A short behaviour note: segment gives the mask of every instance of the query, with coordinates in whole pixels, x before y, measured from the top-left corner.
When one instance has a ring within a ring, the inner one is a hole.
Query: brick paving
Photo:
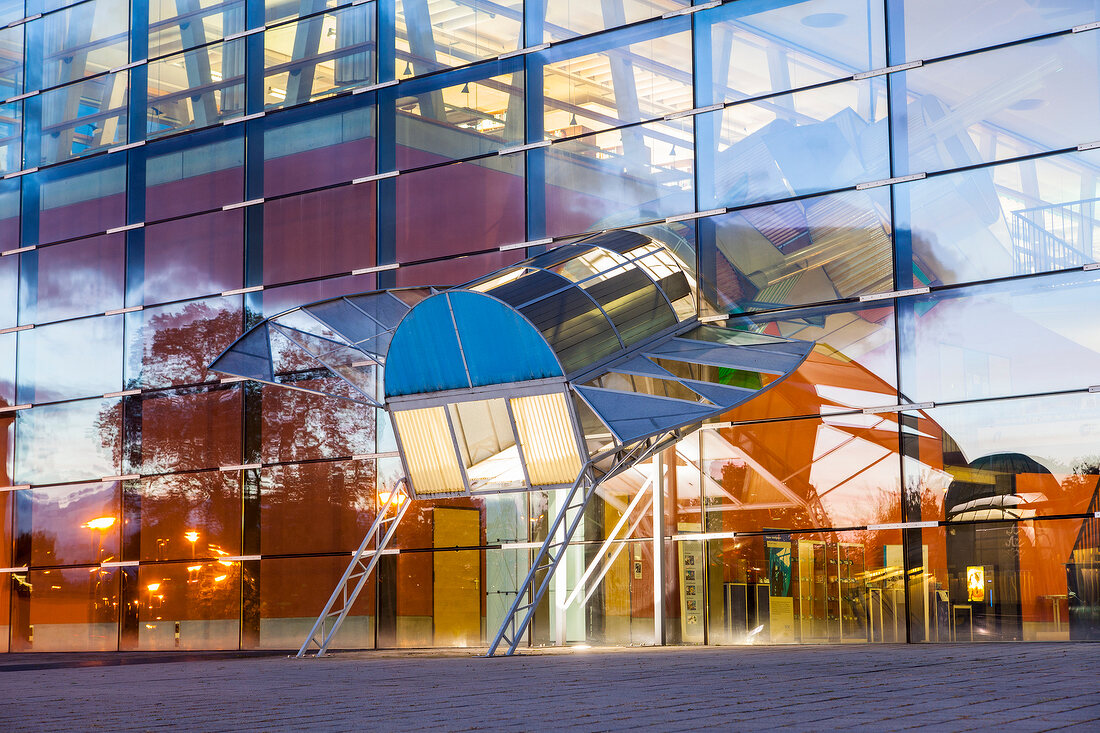
[[[532,651],[510,658],[482,659],[469,650],[348,652],[317,660],[294,660],[282,655],[232,654],[0,655],[0,731],[163,730],[213,731],[246,730],[428,730],[579,731],[716,729],[721,730],[973,730],[1040,731],[1070,728],[1100,731],[1100,644],[1026,644],[664,648]]]

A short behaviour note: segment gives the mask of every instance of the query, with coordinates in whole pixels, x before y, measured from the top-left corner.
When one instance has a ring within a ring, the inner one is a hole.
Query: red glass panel
[[[195,649],[235,649],[239,647],[241,601],[241,562],[219,562],[177,563],[142,566],[138,574],[138,648],[145,650]]]
[[[263,312],[266,318],[298,306],[329,298],[372,291],[376,288],[376,277],[373,273],[354,276],[347,276],[286,286],[262,291]]]
[[[318,599],[328,597],[336,586],[347,564],[346,556],[333,557],[268,559],[261,561],[260,604],[260,646],[264,648],[297,649],[308,634],[319,612]],[[334,648],[372,648],[374,644],[375,583],[373,576],[363,589],[335,638]]]
[[[142,561],[200,560],[241,554],[241,472],[208,471],[143,479],[135,506],[128,506],[128,513],[140,514]]]
[[[147,227],[145,233],[144,303],[148,304],[214,294],[241,287],[243,282],[244,213],[238,209],[192,217]]]
[[[30,505],[30,526],[19,528],[20,532],[30,534],[30,565],[35,566],[49,566],[98,563],[118,560],[120,536],[120,486],[118,482],[80,484],[19,492]]]
[[[243,316],[240,295],[143,309],[140,315],[141,327],[129,329],[127,384],[148,387],[159,387],[204,382],[215,376],[205,368],[242,333]]]
[[[12,622],[12,651],[108,651],[118,649],[118,601],[119,571],[96,568],[82,568],[69,570],[33,570],[22,576],[17,576]]]
[[[125,167],[121,165],[85,173],[76,172],[82,167],[77,164],[75,171],[66,166],[62,171],[68,176],[42,182],[39,224],[39,243],[47,243],[105,231],[125,224],[126,206],[126,178]]]
[[[170,471],[183,471],[239,464],[241,459],[242,427],[242,403],[240,389],[232,388],[193,393],[171,393],[148,395],[143,399],[141,422],[141,473],[166,473]]]
[[[295,464],[264,469],[261,479],[261,550],[264,555],[299,554],[318,552],[351,552],[358,546],[374,518],[375,510],[375,476],[373,459],[332,463]]]
[[[216,209],[226,204],[242,201],[244,188],[243,155],[244,147],[243,138],[239,137],[206,144],[183,150],[150,157],[147,165],[146,220],[156,220]]]
[[[124,295],[124,259],[125,237],[120,234],[92,238],[55,246],[38,249],[38,301],[35,322],[41,323],[97,313],[122,307]]]
[[[375,452],[375,415],[373,409],[343,400],[297,391],[264,386],[262,416],[262,458],[265,463],[344,457]],[[300,387],[339,393],[345,392],[335,378],[294,383]]]
[[[495,270],[520,261],[524,256],[522,249],[503,252],[495,252],[399,268],[396,272],[397,286],[445,286],[461,284],[470,281]]]

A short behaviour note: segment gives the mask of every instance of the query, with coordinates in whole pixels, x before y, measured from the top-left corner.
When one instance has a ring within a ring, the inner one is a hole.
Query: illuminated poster
[[[790,642],[795,640],[793,599],[791,595],[792,547],[789,535],[768,535],[766,544],[768,565],[770,626],[771,640],[775,642]]]
[[[705,601],[703,580],[704,572],[703,542],[699,541],[683,541],[678,543],[680,572],[681,624],[682,641],[686,643],[703,643],[704,639],[703,627],[704,613],[703,605]],[[700,532],[700,525],[693,523],[678,523],[679,532]]]
[[[985,602],[985,571],[983,566],[968,566],[966,570],[966,576],[968,600],[972,602]]]

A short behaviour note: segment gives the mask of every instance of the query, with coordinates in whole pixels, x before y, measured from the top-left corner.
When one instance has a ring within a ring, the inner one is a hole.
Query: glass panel
[[[29,544],[29,565],[50,566],[80,564],[94,564],[120,560],[121,500],[120,484],[116,482],[71,485],[47,489],[18,491],[20,507],[17,517],[19,540]]]
[[[241,549],[241,472],[207,471],[141,479],[139,496],[127,495],[127,515],[136,514],[140,522],[140,556],[142,561],[198,561],[238,555]]]
[[[1100,465],[1092,432],[1100,410],[1100,395],[1058,395],[1045,397],[938,407],[907,416],[906,472],[913,490],[921,496],[921,507],[931,506],[935,513],[921,519],[947,519],[953,521],[1012,520],[1096,512]]]
[[[25,51],[24,34],[24,27],[17,27],[0,30],[0,98],[6,99],[23,93],[24,77],[24,55]],[[7,22],[2,19],[3,9],[0,9],[0,23]]]
[[[264,34],[265,69],[264,76],[264,103],[267,108],[287,106],[305,103],[352,87],[370,84],[374,78],[374,48],[375,44],[374,21],[375,6],[368,3],[329,14],[324,14],[267,30]]]
[[[121,316],[108,316],[58,323],[20,332],[18,340],[19,372],[19,398],[26,402],[44,402],[102,395],[122,389],[122,364],[123,320]],[[80,369],[74,369],[73,364],[80,364]]]
[[[372,409],[343,400],[286,389],[263,386],[261,459],[267,463],[339,458],[375,452],[375,415]],[[307,379],[298,379],[290,382],[293,386],[338,394],[334,389],[335,378],[319,379],[315,377]]]
[[[241,593],[242,583],[241,562],[207,562],[194,564],[178,563],[143,566],[138,569],[138,649],[145,650],[202,649],[238,649],[240,641]]]
[[[913,637],[930,641],[1059,641],[1096,639],[1100,628],[1096,621],[1099,602],[1095,577],[1097,564],[1096,519],[1072,519],[949,525],[921,530],[920,538],[926,571],[915,575],[910,587],[910,630]]]
[[[424,74],[446,67],[462,66],[477,60],[490,58],[522,47],[521,36],[523,16],[523,0],[504,0],[490,4],[472,3],[450,0],[429,3],[422,0],[395,0],[396,56],[399,77]]]
[[[149,57],[153,58],[205,44],[245,30],[245,0],[151,0],[149,4]]]
[[[593,3],[582,0],[556,0],[545,3],[545,20],[542,25],[544,42],[553,42],[658,17],[666,13],[680,10],[691,5],[690,0],[624,0],[614,3]]]
[[[19,20],[25,17],[25,4],[24,0],[0,0],[0,22],[7,24],[13,21]],[[44,0],[37,0],[40,2]]]
[[[791,532],[776,530],[765,533],[706,541],[705,546],[708,580],[707,596],[710,642],[719,644],[883,642],[905,643],[905,573],[900,531]],[[691,542],[680,542],[680,551],[686,561]],[[707,528],[715,532],[719,525]],[[687,576],[687,567],[679,570]],[[681,587],[689,585],[681,579]]]
[[[689,22],[686,17],[661,24],[647,24],[619,33],[596,37],[577,44],[570,44],[531,56],[529,63],[543,63],[544,127],[546,138],[574,136],[693,108]]]
[[[150,63],[148,67],[148,94],[147,129],[149,137],[196,127],[204,127],[244,112],[244,73],[245,39],[237,39],[227,42],[215,44]]]
[[[522,155],[509,155],[484,160],[459,163],[400,176],[396,180],[397,197],[396,248],[398,262],[404,262],[431,259],[525,241],[524,160]],[[440,191],[447,191],[447,196],[440,196]]]
[[[447,438],[451,435],[444,407],[430,407],[419,409],[397,411],[393,413],[414,489],[418,495],[423,496],[435,493],[464,492],[465,488],[459,463],[454,447]]]
[[[736,330],[814,342],[815,346],[801,366],[785,380],[727,414],[728,419],[746,420],[830,413],[875,406],[897,404],[894,310],[890,305],[862,306],[836,305],[734,319],[727,322],[727,327]],[[731,385],[758,389],[762,386],[759,374],[722,369],[719,373],[720,381]]]
[[[896,65],[910,59],[928,59],[1068,29],[1074,26],[1098,20],[1097,8],[1093,0],[1061,0],[1055,3],[1034,2],[1030,0],[973,0],[962,6],[943,0],[905,0],[900,3],[891,3],[891,24],[904,29],[904,45],[890,49],[900,57],[891,61]]]
[[[263,275],[265,283],[277,283],[333,274],[344,274],[375,265],[375,184],[361,184],[353,186],[344,186],[265,202],[263,211],[264,221]]]
[[[17,333],[0,334],[0,407],[14,405],[16,401],[16,349]]]
[[[893,289],[892,225],[889,191],[883,188],[837,194],[748,209],[702,220],[697,224],[701,244],[704,282],[716,294],[715,305],[729,312],[764,310],[785,306],[829,301]]]
[[[129,72],[123,71],[45,92],[36,97],[34,106],[40,110],[40,122],[41,138],[38,150],[26,149],[27,165],[47,165],[98,151],[127,142],[127,115]]]
[[[240,296],[187,302],[165,306],[145,308],[142,312],[128,315],[127,328],[127,355],[126,384],[128,389],[161,387],[204,382],[216,377],[205,368],[242,334],[243,315]]]
[[[187,298],[196,294],[210,294],[238,288],[243,285],[244,213],[240,209],[185,218],[145,228],[143,299],[146,304],[150,304]]]
[[[125,223],[126,189],[126,174],[125,159],[121,156],[108,156],[80,163],[76,163],[34,173],[31,185],[38,185],[40,194],[39,229],[39,244],[90,234],[97,234]]]
[[[556,353],[566,374],[584,367],[590,366],[600,359],[621,349],[622,345],[604,312],[579,288],[572,288],[544,298],[519,309],[521,314],[537,328]]]
[[[403,169],[480,155],[524,142],[524,103],[525,87],[521,58],[484,64],[457,75],[446,75],[443,82],[435,77],[400,85],[401,96],[396,99],[397,123],[397,167]]]
[[[0,105],[0,173],[11,173],[21,169],[22,161],[22,148],[21,144],[23,105],[19,102],[6,105]]]
[[[520,488],[527,484],[516,447],[516,439],[511,424],[505,399],[494,399],[458,403],[447,406],[472,491],[496,488]]]
[[[270,25],[287,19],[319,12],[326,9],[350,4],[354,0],[263,0],[265,24]]]
[[[41,47],[31,43],[28,67],[42,65],[36,70],[41,79],[41,88],[53,87],[125,65],[128,61],[128,36],[129,4],[128,0],[97,0],[78,4],[68,9],[50,14],[32,22],[34,27],[28,27],[27,34],[41,39]],[[34,58],[40,53],[41,59]]]
[[[1094,327],[1094,314],[1085,304],[1096,301],[1100,279],[1097,273],[1073,273],[977,286],[916,297],[899,319],[915,331],[912,340],[900,342],[902,392],[914,401],[947,401],[1027,394],[1067,389],[1082,389],[1096,382],[1100,336]]]
[[[10,244],[13,248],[18,246],[20,231],[20,179],[12,179],[7,181],[0,182],[0,241],[6,249]]]
[[[4,417],[0,417],[0,486],[14,486],[14,439],[16,415],[10,414]],[[10,527],[10,523],[4,526]],[[0,537],[4,536],[0,532]]]
[[[533,486],[575,483],[582,468],[578,449],[572,414],[564,393],[512,397],[509,401],[515,417],[516,429],[523,450],[528,473]]]
[[[62,245],[40,248],[37,252],[37,304],[34,319],[37,324],[101,312],[123,307],[124,289],[124,265],[125,235],[117,234],[86,239]]]
[[[545,167],[545,215],[544,236],[559,236],[653,220],[690,212],[695,209],[693,182],[694,151],[690,122],[676,121],[656,123],[600,133],[555,144],[550,148],[531,151],[532,167],[540,156]]]
[[[715,135],[717,153],[713,163],[713,180],[703,180],[711,189],[706,193],[714,205],[736,206],[809,194],[889,177],[888,136],[886,126],[886,86],[880,77],[838,84],[770,98],[761,102],[745,103],[695,117],[699,134]]]
[[[187,391],[171,391],[144,394],[141,399],[140,443],[140,464],[127,466],[126,470],[146,474],[195,470],[240,464],[242,447],[242,395],[238,386],[201,392]],[[135,461],[128,453],[127,461]]]
[[[175,140],[149,146],[146,167],[146,216],[149,221],[218,208],[226,204],[241,202],[244,196],[244,138],[242,126],[234,125],[229,128],[191,134]]]
[[[890,78],[899,93],[894,95],[895,163],[909,169],[896,171],[897,175],[961,167],[1077,145],[1094,140],[1100,120],[1100,83],[1095,40],[1082,33],[1033,42],[924,66]]]
[[[327,597],[339,582],[346,567],[346,558],[342,555],[337,557],[316,557],[265,559],[261,561],[259,647],[267,649],[297,649],[308,635],[319,611],[318,599]],[[368,581],[340,628],[330,649],[356,649],[373,648],[375,636],[375,581]]]
[[[15,576],[19,591],[13,599],[12,634],[12,651],[60,652],[87,651],[115,651],[118,645],[119,581],[120,572],[116,570],[79,568],[70,570],[33,570],[22,576]]]
[[[1093,153],[1074,153],[935,177],[897,186],[898,230],[911,236],[913,258],[912,279],[905,287],[951,284],[1079,267],[1100,260],[1100,209],[1097,204],[1100,155]]]
[[[375,512],[375,472],[373,459],[330,463],[308,463],[265,468],[261,473],[260,543],[263,555],[300,554],[331,552],[348,554],[356,549],[373,521]]]
[[[375,289],[376,277],[373,273],[362,275],[331,278],[319,281],[298,284],[264,290],[262,294],[263,316],[269,317],[302,304],[339,296],[362,293]]]
[[[19,270],[19,258],[14,256],[0,257],[0,329],[5,329],[16,325],[17,321]]]
[[[410,267],[402,267],[396,270],[397,287],[426,286],[442,286],[455,285],[470,281],[480,276],[523,259],[524,254],[520,249],[503,252],[494,252],[422,264]]]
[[[345,108],[319,115],[317,108],[310,107],[308,116],[292,112],[270,118],[263,133],[264,177],[264,195],[268,197],[350,181],[375,173],[374,106],[348,107],[348,103],[334,101],[325,108],[331,110],[335,104]],[[352,100],[358,105],[358,97]]]
[[[710,43],[699,50],[714,87],[701,86],[699,105],[732,101],[804,87],[886,66],[884,4],[857,0],[810,0],[776,3],[771,0],[751,0],[709,10],[695,16],[696,20],[710,35]]]
[[[121,401],[117,399],[96,399],[40,407],[19,412],[16,421],[17,434],[14,479],[16,484],[47,484],[86,480],[119,475],[121,444]]]

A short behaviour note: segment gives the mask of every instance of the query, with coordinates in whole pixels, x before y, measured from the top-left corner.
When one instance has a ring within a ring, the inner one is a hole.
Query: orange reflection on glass
[[[108,529],[114,525],[117,520],[113,517],[100,517],[88,521],[84,526],[91,529],[102,530]]]

